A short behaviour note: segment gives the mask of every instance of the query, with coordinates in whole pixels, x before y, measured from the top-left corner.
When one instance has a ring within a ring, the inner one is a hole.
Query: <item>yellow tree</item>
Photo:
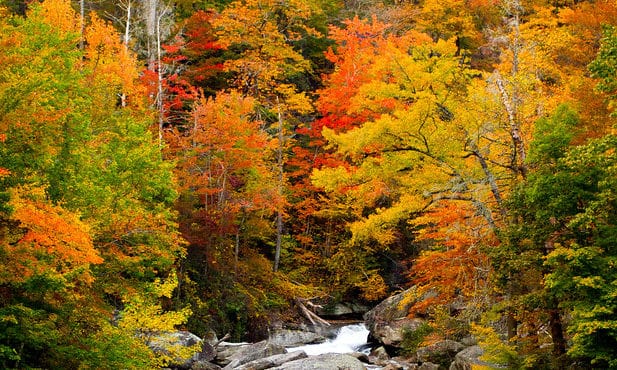
[[[466,148],[467,139],[474,130],[467,120],[471,113],[466,111],[473,71],[461,66],[454,41],[433,41],[425,35],[412,33],[399,38],[391,37],[365,71],[374,78],[363,84],[351,100],[350,113],[355,109],[368,109],[374,112],[383,112],[380,116],[344,133],[336,133],[332,130],[324,129],[324,135],[343,157],[348,159],[354,166],[314,170],[313,181],[329,192],[338,192],[345,195],[361,218],[349,226],[353,236],[350,242],[350,250],[363,249],[371,253],[387,250],[395,245],[400,235],[399,225],[429,207],[445,199],[474,201],[479,213],[486,216],[485,222],[493,222],[490,210],[486,210],[486,200],[490,193],[477,179],[484,175]]]

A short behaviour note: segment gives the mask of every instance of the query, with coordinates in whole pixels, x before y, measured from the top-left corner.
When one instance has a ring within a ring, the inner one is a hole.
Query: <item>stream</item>
[[[361,352],[367,354],[370,352],[370,347],[367,346],[367,340],[369,331],[363,323],[343,326],[339,328],[335,337],[319,344],[304,345],[304,346],[289,348],[286,350],[289,352],[300,350],[304,351],[308,356],[330,353],[344,353]]]

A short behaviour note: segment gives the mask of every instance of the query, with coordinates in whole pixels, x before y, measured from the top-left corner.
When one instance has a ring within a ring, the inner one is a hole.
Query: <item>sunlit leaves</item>
[[[135,56],[131,54],[127,47],[121,43],[116,31],[111,24],[105,22],[92,12],[84,35],[86,43],[84,54],[86,61],[85,66],[91,71],[89,76],[88,87],[100,93],[96,98],[97,103],[113,103],[114,105],[122,99],[122,94],[129,96],[132,104],[139,107],[142,103],[139,88],[137,84],[137,62]],[[126,101],[120,103],[126,105]]]
[[[158,341],[164,341],[164,336],[174,331],[177,326],[184,324],[192,311],[187,307],[177,311],[164,311],[159,302],[161,297],[171,298],[172,291],[178,286],[178,277],[174,274],[164,281],[157,279],[150,287],[148,292],[134,294],[128,298],[124,309],[120,314],[118,327],[128,332],[136,333],[137,337],[145,344],[152,344]],[[156,356],[156,366],[162,367],[179,358],[187,359],[200,349],[199,343],[192,347],[186,348],[172,343],[168,346],[164,345],[161,351]]]
[[[51,26],[61,33],[66,34],[70,33],[77,34],[79,31],[79,23],[75,13],[71,6],[70,0],[46,0],[36,9],[36,15],[42,18],[43,22]]]
[[[382,107],[391,112],[348,132],[337,134],[330,130],[324,130],[324,135],[338,150],[340,154],[359,164],[357,170],[350,170],[344,177],[339,168],[337,177],[327,169],[315,171],[315,180],[322,178],[327,181],[337,181],[341,185],[353,178],[352,185],[347,187],[357,200],[364,199],[366,206],[377,206],[376,211],[363,222],[353,226],[354,230],[363,230],[359,235],[371,235],[372,224],[396,224],[395,219],[403,219],[411,213],[419,211],[430,203],[431,193],[450,192],[448,181],[459,176],[463,166],[463,142],[457,141],[457,127],[465,123],[459,121],[458,106],[454,103],[465,92],[466,74],[454,56],[456,50],[453,44],[442,41],[435,43],[426,40],[416,45],[416,37],[384,45],[383,53],[374,58],[368,70],[371,75],[381,77],[362,85],[354,96],[353,106],[363,106],[374,112]],[[380,210],[378,201],[381,197],[388,198],[393,202],[386,210]],[[386,237],[382,241],[387,245],[393,239]],[[328,184],[329,188],[335,188],[336,184]],[[381,233],[375,230],[375,237]]]
[[[312,110],[310,101],[291,80],[311,71],[311,64],[294,45],[296,41],[311,36],[318,36],[318,32],[308,26],[306,20],[319,12],[318,8],[309,2],[292,0],[284,2],[252,0],[239,0],[234,2],[213,21],[220,45],[236,52],[238,57],[225,62],[226,69],[234,74],[233,86],[245,94],[257,98],[260,103],[270,109],[281,104],[285,105],[284,112],[291,111],[305,113]]]
[[[88,226],[81,222],[78,216],[58,206],[54,206],[44,201],[44,192],[40,189],[22,188],[12,192],[10,206],[13,210],[9,221],[17,222],[16,242],[12,243],[4,238],[2,247],[5,269],[2,278],[4,282],[23,282],[36,275],[50,275],[50,277],[65,280],[62,284],[79,283],[92,283],[92,277],[88,267],[92,264],[99,264],[103,262],[99,254],[94,248]]]

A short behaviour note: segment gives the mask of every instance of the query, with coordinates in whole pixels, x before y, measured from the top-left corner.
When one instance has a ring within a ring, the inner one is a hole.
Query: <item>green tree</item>
[[[615,72],[617,69],[617,29],[611,25],[604,25],[603,30],[603,37],[601,41],[601,46],[597,58],[589,65],[589,69],[594,77],[600,79],[597,89],[601,91],[609,94],[611,100],[609,106],[612,110],[617,99],[617,81]]]
[[[560,106],[552,117],[539,120],[529,150],[527,163],[531,171],[528,178],[515,189],[507,202],[508,214],[514,219],[503,232],[501,247],[487,250],[493,262],[497,285],[505,294],[506,301],[502,303],[507,305],[520,325],[517,336],[511,339],[518,347],[527,367],[561,366],[566,348],[563,318],[559,298],[544,283],[545,276],[552,271],[545,264],[545,260],[557,244],[570,237],[564,233],[563,227],[577,210],[577,201],[585,202],[588,197],[580,178],[559,171],[559,163],[567,152],[579,121],[575,112],[567,106]],[[539,329],[546,321],[549,325],[551,336],[543,335]],[[542,344],[551,343],[551,352]]]
[[[556,177],[563,180],[569,191],[563,191],[559,198],[563,203],[560,209],[564,216],[557,218],[562,228],[553,250],[548,254],[546,264],[551,269],[546,278],[546,285],[559,300],[563,308],[569,310],[571,317],[568,328],[572,343],[568,351],[569,356],[589,364],[594,368],[617,368],[617,311],[616,290],[617,273],[614,266],[617,259],[615,244],[617,236],[617,226],[615,222],[617,213],[615,174],[617,170],[617,139],[613,134],[603,138],[594,140],[588,144],[572,149],[558,164]],[[565,199],[566,193],[572,196]]]
[[[0,22],[0,44],[2,48],[0,72],[0,130],[3,134],[0,150],[2,197],[0,253],[3,263],[0,311],[4,330],[0,339],[3,365],[17,367],[77,368],[81,366],[111,368],[122,366],[150,368],[150,353],[131,334],[113,328],[109,322],[113,309],[129,297],[126,293],[150,289],[157,277],[166,277],[182,249],[171,208],[176,195],[170,165],[163,162],[160,148],[149,130],[151,113],[143,108],[145,98],[137,84],[135,62],[113,35],[112,29],[93,18],[91,26],[98,32],[86,32],[88,47],[79,51],[78,18],[66,0],[50,0],[34,6],[26,18],[6,16]],[[128,104],[118,104],[118,96],[129,93]],[[124,70],[118,69],[119,62],[124,64]],[[10,276],[24,277],[16,280]]]

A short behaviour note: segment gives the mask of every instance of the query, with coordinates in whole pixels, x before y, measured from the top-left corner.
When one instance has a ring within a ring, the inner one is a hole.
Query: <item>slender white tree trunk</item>
[[[80,0],[80,41],[79,46],[80,50],[83,50],[85,46],[85,0]]]
[[[130,36],[131,18],[132,4],[131,0],[128,0],[126,7],[126,12],[127,12],[125,28],[123,44],[128,51],[129,40],[130,42]]]
[[[163,136],[164,114],[165,114],[163,100],[163,67],[161,61],[161,32],[160,25],[161,19],[164,14],[162,13],[158,18],[157,16],[156,29],[156,51],[157,79],[157,106],[159,113],[158,131],[159,141],[159,146],[163,146]]]
[[[278,104],[278,151],[277,155],[278,175],[278,194],[282,200],[283,194],[283,121],[280,106]],[[283,215],[283,206],[281,201],[277,207],[276,230],[276,237],[275,256],[273,270],[275,273],[279,268],[282,241],[283,221],[282,222]],[[277,98],[277,104],[278,102],[278,96]]]

